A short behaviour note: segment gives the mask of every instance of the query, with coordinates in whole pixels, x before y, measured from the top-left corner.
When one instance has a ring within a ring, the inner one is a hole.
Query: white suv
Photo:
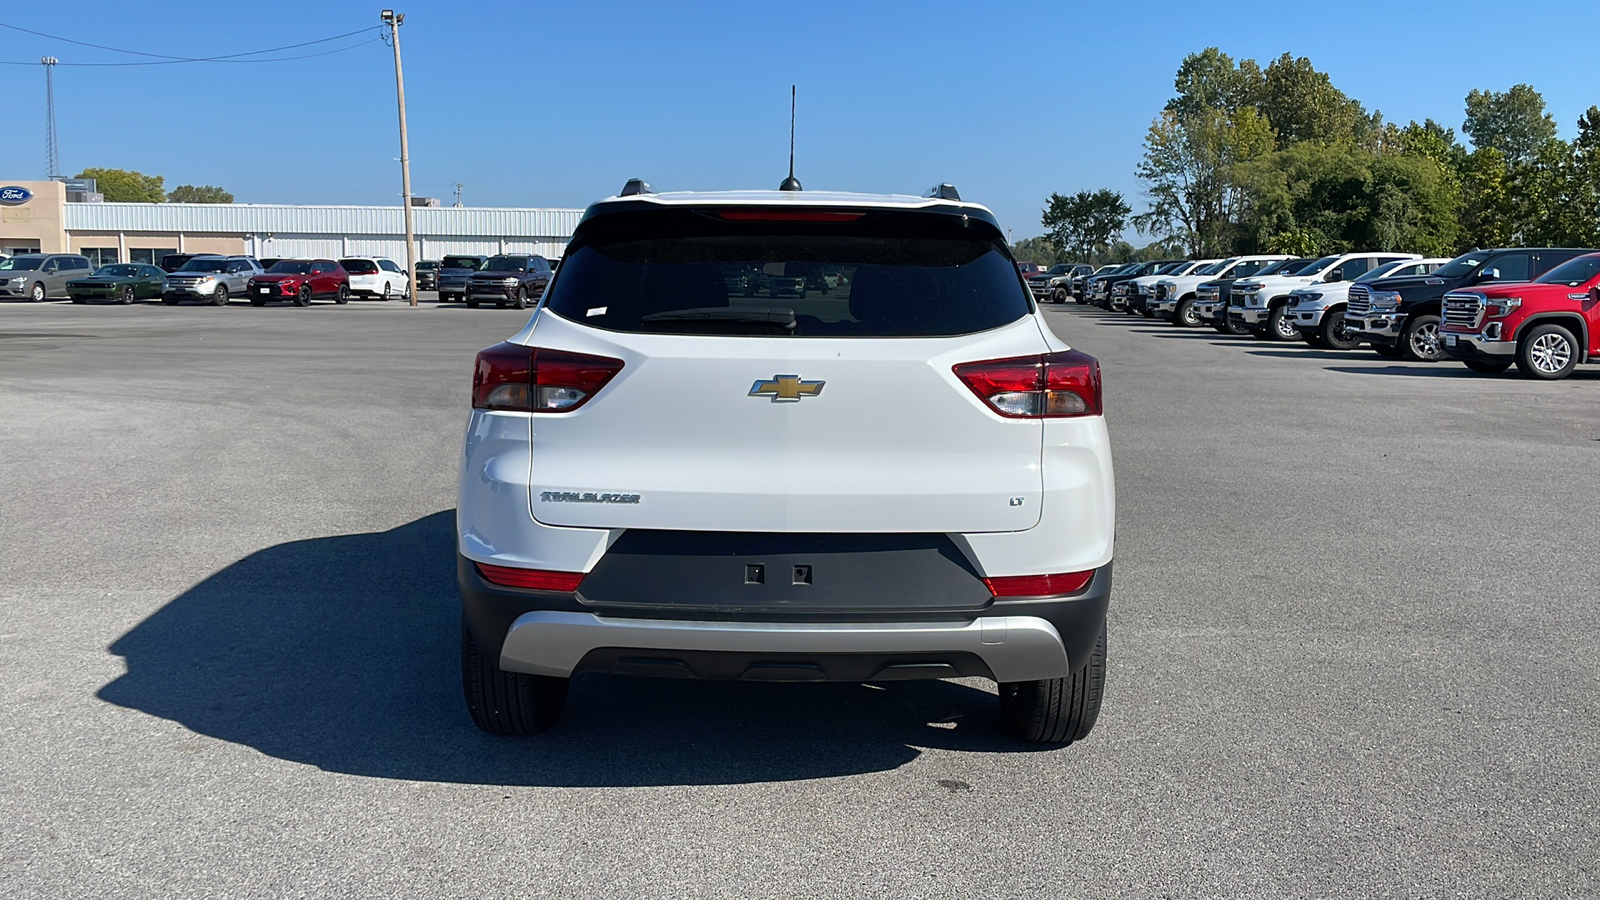
[[[1115,497],[1098,362],[1057,339],[1029,295],[992,213],[941,185],[925,197],[808,192],[654,193],[636,181],[588,209],[548,290],[523,330],[477,357],[458,494],[458,580],[463,603],[462,670],[467,706],[477,726],[492,733],[529,734],[549,728],[562,710],[570,676],[585,671],[748,681],[859,681],[980,676],[998,681],[1003,718],[1023,740],[1068,743],[1088,735],[1098,713],[1105,674],[1105,617],[1111,588]],[[829,295],[743,297],[742,278],[781,282],[822,265],[847,276]]]
[[[340,265],[349,273],[350,294],[360,297],[376,298],[385,301],[397,296],[401,299],[406,299],[411,295],[408,275],[398,264],[387,258],[366,257],[340,258]]]

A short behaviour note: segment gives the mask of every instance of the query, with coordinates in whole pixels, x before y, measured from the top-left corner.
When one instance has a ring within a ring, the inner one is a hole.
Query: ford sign
[[[0,204],[11,206],[22,205],[33,197],[32,191],[19,186],[0,187]]]

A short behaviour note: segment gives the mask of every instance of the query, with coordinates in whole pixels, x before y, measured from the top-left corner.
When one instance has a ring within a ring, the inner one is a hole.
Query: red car
[[[347,304],[350,294],[349,275],[338,262],[331,260],[291,260],[276,261],[265,273],[251,277],[247,294],[253,306],[263,306],[270,300],[288,300],[299,306],[309,306],[312,300],[318,298],[332,299],[339,304]]]
[[[1445,294],[1443,302],[1444,322],[1439,335],[1444,354],[1481,373],[1500,373],[1515,364],[1525,376],[1550,380],[1564,378],[1579,364],[1600,358],[1600,254],[1590,254],[1570,259],[1532,282],[1482,285]]]

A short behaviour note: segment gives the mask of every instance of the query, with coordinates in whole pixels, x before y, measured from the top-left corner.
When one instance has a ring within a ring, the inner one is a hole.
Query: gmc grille
[[[1447,324],[1464,325],[1475,330],[1480,325],[1484,310],[1481,296],[1476,294],[1455,295],[1447,294],[1444,299],[1444,319]]]

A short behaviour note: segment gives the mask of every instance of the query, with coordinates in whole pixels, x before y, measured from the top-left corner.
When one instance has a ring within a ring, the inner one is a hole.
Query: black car
[[[441,266],[441,261],[435,260],[423,260],[416,263],[417,290],[433,290],[437,288],[437,280],[438,272]]]
[[[1386,357],[1402,356],[1417,361],[1436,361],[1446,358],[1438,336],[1444,293],[1481,284],[1529,282],[1575,257],[1600,251],[1584,248],[1508,248],[1472,251],[1454,259],[1428,275],[1383,279],[1381,283],[1351,285],[1344,319],[1352,332],[1371,344],[1375,352]]]
[[[439,302],[465,299],[467,282],[472,274],[482,269],[489,257],[481,255],[446,255],[442,259],[434,277]]]
[[[490,302],[501,307],[510,306],[519,309],[525,309],[542,295],[551,277],[551,269],[547,260],[542,255],[510,254],[489,258],[480,270],[471,274],[466,283],[464,290],[466,305],[470,308],[477,308],[481,303]]]

